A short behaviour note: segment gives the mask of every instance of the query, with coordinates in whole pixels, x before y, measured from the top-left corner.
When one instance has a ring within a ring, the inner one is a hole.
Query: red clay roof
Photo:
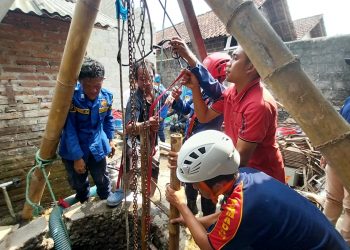
[[[221,21],[214,13],[212,10],[208,12],[197,16],[198,23],[203,39],[208,39],[217,37],[222,36],[231,36],[226,32],[225,25]],[[304,18],[293,21],[297,36],[297,40],[301,39],[308,33],[323,19],[323,14]],[[190,39],[184,22],[178,24],[176,24],[175,27],[179,33],[186,43],[190,43]],[[164,39],[169,39],[173,37],[178,36],[176,32],[172,26],[168,28],[164,29]],[[157,43],[163,39],[163,31],[158,31],[156,34],[156,41]],[[254,0],[255,3],[261,3],[266,2],[263,0]]]
[[[294,26],[297,36],[297,40],[301,39],[308,33],[318,24],[319,24],[322,19],[323,19],[323,15],[321,14],[319,15],[317,15],[300,19],[296,20],[293,21]]]
[[[203,39],[207,39],[222,36],[231,36],[226,32],[225,25],[221,21],[214,13],[212,10],[201,15],[197,16],[198,23]],[[163,34],[163,30],[156,32],[156,43],[164,39],[169,39],[173,37],[178,36],[176,32],[173,27],[169,27],[164,29],[164,37]],[[185,41],[186,43],[190,43],[190,39],[184,22],[175,25],[175,27],[178,32]],[[259,7],[263,5],[266,0],[254,0],[254,3]]]

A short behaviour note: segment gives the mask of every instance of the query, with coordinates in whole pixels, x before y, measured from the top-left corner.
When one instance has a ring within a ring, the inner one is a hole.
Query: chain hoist
[[[132,153],[131,166],[129,171],[130,175],[129,179],[125,182],[129,183],[131,191],[133,191],[133,226],[134,230],[133,236],[134,250],[138,250],[138,204],[137,195],[138,191],[137,178],[137,164],[138,158],[137,154],[136,121],[137,123],[136,114],[136,80],[135,76],[136,74],[134,65],[136,61],[135,38],[135,24],[134,1],[132,0],[127,1],[128,7],[128,39],[129,61],[129,66],[130,91],[131,113],[132,132],[131,135],[131,149]]]
[[[143,129],[143,133],[145,142],[144,147],[145,145],[146,149],[141,156],[141,162],[143,163],[141,166],[141,175],[143,198],[143,217],[142,217],[144,225],[144,238],[141,240],[144,240],[143,245],[148,249],[149,234],[150,224],[150,205],[149,196],[150,192],[148,183],[150,180],[148,174],[150,166],[150,160],[151,155],[150,148],[150,127],[144,123]],[[148,120],[147,95],[146,91],[143,91],[143,120],[146,121]],[[142,27],[140,32],[141,36],[141,58],[146,58],[145,51],[145,29]],[[149,70],[150,65],[146,65],[144,61],[143,74],[143,76],[149,76],[143,80],[151,81],[153,85],[153,79],[150,79]],[[143,20],[145,19],[145,4],[143,0],[139,2],[141,11],[140,15],[140,19]],[[144,163],[148,163],[145,166]]]

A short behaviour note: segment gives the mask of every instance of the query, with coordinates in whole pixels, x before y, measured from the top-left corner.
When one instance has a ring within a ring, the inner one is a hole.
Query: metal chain
[[[132,0],[128,1],[128,37],[129,59],[129,65],[131,65],[129,68],[130,90],[131,108],[131,116],[132,130],[131,137],[132,151],[131,168],[129,172],[131,176],[127,182],[129,182],[131,178],[130,189],[134,192],[133,197],[133,224],[134,232],[133,234],[134,250],[138,250],[138,215],[137,184],[137,155],[136,126],[136,89],[135,68],[134,66],[136,61],[135,38],[134,34],[135,32],[135,24],[134,1]]]
[[[148,153],[142,155],[142,162],[147,162],[147,167],[141,170],[142,176],[142,182],[143,180],[142,186],[146,188],[141,192],[144,192],[144,198],[143,202],[146,208],[150,205],[149,197],[150,191],[148,188],[148,169],[150,168],[149,164],[150,150],[149,127],[145,126],[143,128],[146,139],[145,137]],[[148,250],[149,243],[150,219],[150,213],[149,209],[146,209],[144,212],[145,219],[144,217],[146,229],[145,236],[145,242]],[[141,57],[144,58],[145,56],[145,28],[141,26]],[[144,121],[148,120],[148,114],[146,94],[144,90],[143,95],[143,119]],[[144,21],[145,15],[145,6],[148,6],[143,2],[146,0],[142,0],[140,3],[140,7],[141,11],[140,15],[140,19]],[[144,76],[148,75],[148,65],[145,65],[143,74]],[[149,79],[153,83],[153,79]]]

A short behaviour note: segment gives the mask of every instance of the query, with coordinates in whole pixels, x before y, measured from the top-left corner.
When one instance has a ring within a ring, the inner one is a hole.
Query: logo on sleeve
[[[233,239],[237,232],[239,228],[242,219],[243,201],[243,183],[241,182],[234,190],[233,192],[227,200],[226,204],[223,204],[222,211],[216,224],[214,228],[208,235],[210,241],[214,249],[220,249],[224,246],[231,240]]]

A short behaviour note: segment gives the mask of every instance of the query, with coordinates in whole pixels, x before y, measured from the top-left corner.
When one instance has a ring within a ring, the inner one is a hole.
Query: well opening
[[[66,223],[70,238],[73,250],[88,249],[118,249],[123,250],[127,249],[127,236],[125,215],[128,215],[129,231],[129,249],[134,249],[134,238],[136,234],[138,238],[138,248],[141,249],[141,209],[138,210],[138,233],[134,234],[134,217],[132,211],[128,208],[132,208],[129,202],[115,208],[108,208],[104,201],[100,202],[87,204],[79,207],[68,210],[64,215],[64,219]],[[167,222],[164,214],[151,214],[150,233],[150,244],[157,249],[168,249]],[[125,206],[127,207],[127,214],[125,211]]]

